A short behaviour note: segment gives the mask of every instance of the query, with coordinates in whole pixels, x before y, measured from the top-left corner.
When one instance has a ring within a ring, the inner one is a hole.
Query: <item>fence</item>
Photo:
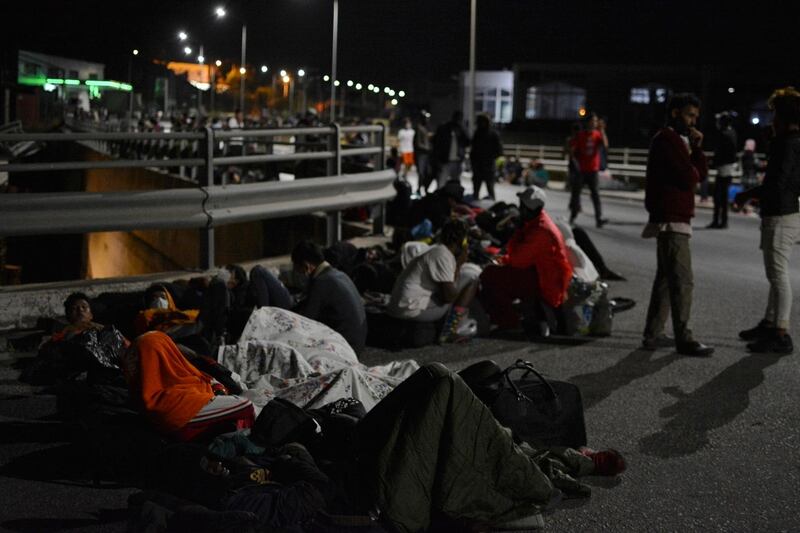
[[[25,143],[76,142],[87,144],[114,157],[103,161],[70,161],[0,164],[0,172],[36,172],[108,168],[113,169],[142,167],[160,169],[187,169],[197,187],[143,191],[0,194],[0,236],[191,228],[200,229],[202,247],[200,263],[204,269],[214,266],[214,226],[323,211],[327,217],[327,239],[329,244],[341,239],[341,210],[351,207],[372,204],[378,207],[373,218],[373,231],[383,234],[385,221],[385,202],[394,196],[394,171],[384,169],[385,126],[340,126],[335,124],[327,127],[220,131],[208,127],[201,131],[169,133],[73,132],[65,133],[0,133],[0,142],[10,147]],[[326,176],[290,181],[273,181],[231,185],[215,178],[223,167],[305,160],[325,161]],[[254,153],[243,155],[218,155],[217,144],[234,140],[257,146],[269,144],[272,138],[311,136],[326,140],[295,153]],[[354,157],[376,157],[370,171],[342,175],[342,160]],[[369,134],[372,143],[356,147],[342,146],[342,135],[346,133]]]

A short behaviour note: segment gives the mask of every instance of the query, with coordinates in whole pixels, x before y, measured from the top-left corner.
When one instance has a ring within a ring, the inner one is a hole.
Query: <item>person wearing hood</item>
[[[519,299],[523,308],[540,308],[546,313],[548,307],[551,311],[560,307],[566,299],[569,285],[573,275],[573,268],[570,263],[566,244],[561,233],[544,209],[546,197],[545,191],[537,187],[529,187],[519,194],[521,224],[512,236],[506,247],[506,254],[498,258],[495,264],[488,266],[481,275],[481,288],[479,297],[492,322],[502,329],[512,329],[520,325],[520,314],[513,306],[513,301]]]
[[[199,326],[197,322],[199,313],[198,309],[182,310],[178,309],[171,294],[164,285],[157,284],[151,286],[145,291],[144,300],[146,308],[139,312],[134,321],[134,329],[137,336],[149,331],[162,331],[173,338],[177,338],[195,334],[199,332]]]

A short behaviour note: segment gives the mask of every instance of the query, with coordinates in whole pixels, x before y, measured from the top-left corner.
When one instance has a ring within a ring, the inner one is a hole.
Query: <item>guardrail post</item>
[[[326,234],[326,246],[330,247],[341,240],[341,211],[334,211],[332,212],[328,212],[326,217],[327,221]]]
[[[386,219],[386,202],[382,202],[376,205],[376,208],[373,213],[373,235],[384,235]],[[381,123],[381,130],[378,136],[381,150],[378,155],[378,161],[375,169],[381,170],[385,170],[385,163],[386,159],[385,154],[386,128],[385,124]]]
[[[327,167],[329,176],[341,176],[341,129],[338,123],[333,122],[331,125],[335,131],[329,135],[328,149],[335,154],[333,159],[329,160]],[[326,213],[326,245],[331,246],[341,240],[341,214],[338,210]]]
[[[625,147],[623,151],[623,164],[627,166],[629,163],[629,157],[630,151],[628,147]]]
[[[202,269],[207,270],[215,267],[215,246],[213,220],[209,214],[207,226],[199,230],[200,252],[200,265]],[[214,166],[213,162],[214,144],[214,133],[212,127],[208,126],[205,129],[205,179],[203,185],[207,195],[214,186]],[[203,209],[205,210],[207,198],[204,201]]]

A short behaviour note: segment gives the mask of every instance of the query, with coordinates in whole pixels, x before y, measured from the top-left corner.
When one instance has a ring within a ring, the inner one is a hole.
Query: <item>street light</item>
[[[186,55],[190,55],[192,52],[192,51],[191,47],[187,46],[185,47],[184,48],[184,52]]]
[[[139,54],[139,50],[138,49],[134,49],[132,52],[133,55],[136,56]]]
[[[330,80],[330,76],[326,75],[323,76],[323,81],[328,82]]]
[[[357,90],[361,90],[363,86],[362,85],[361,83],[357,83],[355,86],[355,87]]]
[[[405,91],[401,90],[398,92],[398,96],[402,98],[405,97],[406,94]]]
[[[336,70],[337,66],[337,53],[338,31],[338,10],[339,12],[338,0],[334,0],[333,7],[333,21],[332,44],[332,62],[331,77],[334,81],[331,85],[331,123],[335,122],[335,87],[338,86],[338,80],[336,80],[337,72]]]
[[[179,40],[184,41],[188,38],[188,34],[186,32],[182,31],[181,30],[178,34],[178,36]]]
[[[246,24],[243,23],[241,33],[241,61],[240,72],[241,76],[240,83],[240,110],[244,113],[245,82],[245,76],[246,70],[245,66],[246,62]],[[227,11],[219,5],[214,12],[217,18],[221,19],[227,16]]]
[[[349,87],[353,87],[354,83],[352,80],[348,80],[347,82],[347,86]]]
[[[302,69],[299,69],[297,73],[299,77],[304,77],[305,75],[305,70],[301,68]]]
[[[221,60],[217,60],[216,59],[215,64],[217,67],[221,67],[222,66],[222,62]]]
[[[266,73],[268,71],[268,67],[266,65],[262,65],[261,67],[261,71],[262,73]]]
[[[392,99],[391,102],[392,105],[396,106],[398,104],[398,100],[396,99]]]
[[[197,57],[199,63],[202,64],[204,63],[204,59],[205,59],[203,55],[199,55],[198,58]]]
[[[279,75],[283,78],[287,76],[287,71],[285,69],[281,69]]]

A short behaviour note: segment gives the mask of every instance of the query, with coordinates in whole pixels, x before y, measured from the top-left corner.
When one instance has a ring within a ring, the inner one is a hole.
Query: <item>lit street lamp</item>
[[[178,36],[179,40],[184,41],[188,38],[188,34],[186,32],[182,31],[181,30],[178,34]]]
[[[244,114],[245,80],[245,76],[246,70],[245,66],[246,62],[246,24],[243,23],[241,33],[241,60],[240,73],[241,77],[240,82],[240,103],[239,108]],[[227,11],[222,6],[218,6],[214,12],[217,18],[222,19],[227,15]]]

